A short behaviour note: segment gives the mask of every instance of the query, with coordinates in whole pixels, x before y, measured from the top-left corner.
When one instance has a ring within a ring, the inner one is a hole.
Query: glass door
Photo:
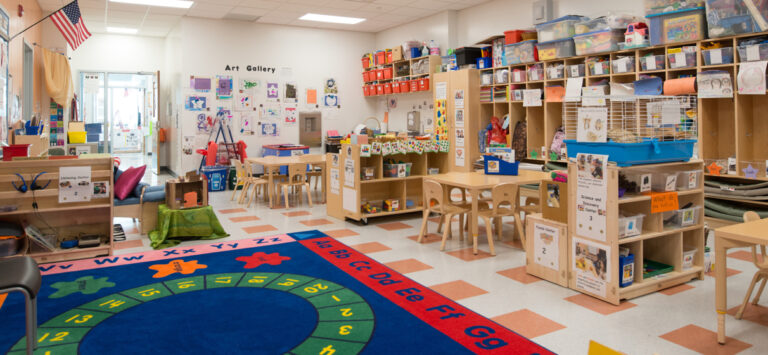
[[[98,143],[100,153],[107,152],[111,152],[107,138],[109,135],[110,126],[107,121],[105,101],[106,73],[93,72],[81,72],[80,78],[81,80],[81,93],[80,98],[81,107],[80,114],[86,126],[87,138],[87,143]]]

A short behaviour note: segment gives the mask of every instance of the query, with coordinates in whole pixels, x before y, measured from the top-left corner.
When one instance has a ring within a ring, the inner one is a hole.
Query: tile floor
[[[730,338],[726,346],[716,345],[716,314],[714,310],[714,278],[709,276],[677,287],[631,300],[617,307],[526,274],[524,253],[516,242],[496,243],[496,257],[490,256],[484,237],[478,240],[482,252],[475,257],[468,245],[458,240],[458,231],[454,231],[454,238],[447,242],[446,252],[441,252],[436,222],[429,222],[429,235],[423,244],[416,244],[420,223],[418,214],[370,220],[369,225],[337,220],[326,215],[325,205],[320,204],[310,208],[305,204],[287,210],[283,208],[271,210],[262,202],[248,209],[230,201],[231,192],[210,193],[210,201],[225,228],[232,235],[224,240],[232,240],[314,229],[318,229],[352,247],[473,310],[561,354],[586,354],[590,339],[629,354],[768,354],[768,296],[763,296],[762,307],[748,307],[743,320],[727,318],[727,333]],[[744,259],[744,253],[734,251],[729,254],[729,308],[732,315],[743,298],[755,267]],[[116,255],[150,250],[148,239],[140,235],[131,220],[119,219],[126,232],[128,240],[117,244]],[[504,223],[505,236],[511,236],[514,226]],[[184,245],[205,244],[211,241],[191,241]]]

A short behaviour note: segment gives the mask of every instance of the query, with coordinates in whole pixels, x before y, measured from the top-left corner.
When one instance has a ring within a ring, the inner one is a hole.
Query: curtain
[[[64,107],[69,107],[73,98],[74,92],[69,62],[66,56],[42,48],[45,80],[46,88],[50,96],[55,102]]]

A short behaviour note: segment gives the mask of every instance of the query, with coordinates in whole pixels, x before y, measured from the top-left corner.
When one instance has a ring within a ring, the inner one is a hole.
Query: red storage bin
[[[422,91],[428,91],[430,88],[430,82],[429,84],[430,79],[428,78],[424,78],[419,80],[419,90]]]
[[[517,43],[522,41],[522,34],[526,31],[522,30],[509,30],[511,31],[506,31],[504,32],[505,38],[505,44],[512,44]]]
[[[29,150],[30,144],[13,144],[15,145],[5,146],[2,148],[3,156],[3,161],[11,161],[13,157],[29,157]]]
[[[381,65],[385,64],[386,58],[386,53],[382,51],[380,51],[375,54],[376,61],[376,65]]]
[[[379,84],[377,85],[376,86],[376,91],[377,95],[384,95],[384,86],[383,84]]]
[[[363,86],[363,92],[364,96],[370,96],[370,90],[369,86],[365,85],[367,86]]]
[[[376,80],[383,80],[384,78],[384,70],[382,69],[377,69],[376,71],[375,69],[376,75]]]
[[[393,54],[391,50],[390,50],[386,52],[386,63],[389,64],[393,62]]]
[[[419,91],[419,80],[411,80],[409,81],[410,85],[410,92],[415,92]]]
[[[388,80],[388,79],[392,79],[393,71],[393,67],[383,68],[383,79]]]
[[[406,93],[410,92],[410,82],[408,81],[401,81],[400,83],[399,81],[400,91],[402,93]]]
[[[363,78],[364,82],[369,82],[370,80],[370,76],[368,71],[364,71],[366,72],[363,72]]]
[[[391,85],[393,94],[397,94],[401,93],[401,87],[400,82],[393,82]]]
[[[384,86],[384,94],[386,94],[388,95],[393,93],[391,83],[385,83]]]
[[[370,67],[370,60],[367,56],[362,58],[362,65],[364,69],[366,69]]]

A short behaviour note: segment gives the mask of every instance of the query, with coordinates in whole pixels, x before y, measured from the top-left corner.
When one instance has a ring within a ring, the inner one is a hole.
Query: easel
[[[240,160],[240,156],[230,128],[228,124],[226,126],[227,131],[224,130],[224,113],[220,110],[214,121],[213,127],[206,142],[212,142],[211,138],[216,131],[216,137],[213,141],[217,143],[217,144],[226,148],[227,160],[235,159]],[[202,169],[208,156],[204,155],[201,160],[199,170],[202,174]],[[223,143],[218,143],[220,135],[223,139]],[[216,157],[212,158],[216,160]]]

